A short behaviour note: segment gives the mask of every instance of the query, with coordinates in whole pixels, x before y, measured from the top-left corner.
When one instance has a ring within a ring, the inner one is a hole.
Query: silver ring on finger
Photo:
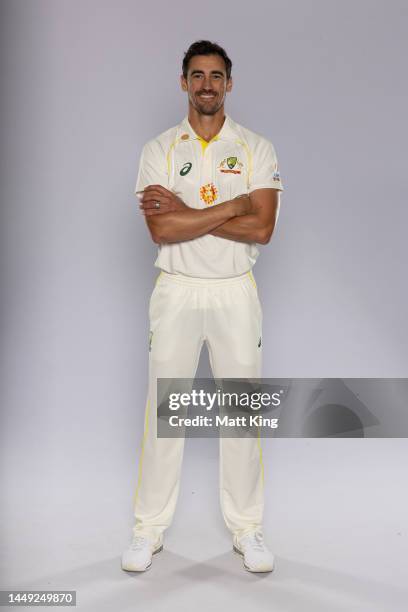
[[[160,209],[160,201],[156,201],[155,203],[155,207],[156,209]]]

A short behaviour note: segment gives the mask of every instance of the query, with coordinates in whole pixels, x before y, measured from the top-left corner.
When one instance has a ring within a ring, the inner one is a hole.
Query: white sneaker
[[[233,550],[237,553],[243,556],[243,562],[245,569],[251,572],[272,572],[275,566],[274,555],[268,549],[263,540],[263,534],[259,531],[255,531],[244,536],[238,540],[234,538]]]
[[[160,539],[155,543],[147,537],[134,535],[131,544],[123,553],[121,563],[122,569],[128,571],[144,571],[150,568],[152,564],[152,555],[161,551],[163,548],[162,540]]]

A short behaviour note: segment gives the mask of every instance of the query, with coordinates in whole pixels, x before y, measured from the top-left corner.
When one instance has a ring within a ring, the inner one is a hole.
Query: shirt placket
[[[202,152],[201,177],[200,186],[210,186],[214,185],[213,178],[213,162],[212,164],[213,157],[212,153],[213,143],[209,143]],[[204,206],[208,205],[204,202],[203,202]],[[201,148],[201,142],[200,145]]]

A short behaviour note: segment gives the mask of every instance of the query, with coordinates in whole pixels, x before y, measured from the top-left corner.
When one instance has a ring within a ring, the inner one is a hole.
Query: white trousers
[[[149,375],[148,395],[146,403],[144,433],[139,463],[138,480],[134,497],[135,535],[144,535],[158,541],[172,521],[178,496],[184,445],[184,438],[157,438],[157,378],[195,378],[203,341],[207,344],[213,378],[260,378],[262,349],[262,310],[254,278],[251,272],[228,279],[204,279],[171,274],[161,271],[152,293],[149,308],[150,330]],[[219,436],[220,460],[219,483],[221,508],[226,525],[236,538],[261,527],[263,512],[263,467],[260,437],[226,438]]]

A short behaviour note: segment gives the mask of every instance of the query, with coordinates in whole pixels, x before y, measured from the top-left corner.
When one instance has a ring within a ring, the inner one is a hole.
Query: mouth
[[[200,94],[197,96],[204,100],[210,100],[215,98],[216,96],[212,94]]]

